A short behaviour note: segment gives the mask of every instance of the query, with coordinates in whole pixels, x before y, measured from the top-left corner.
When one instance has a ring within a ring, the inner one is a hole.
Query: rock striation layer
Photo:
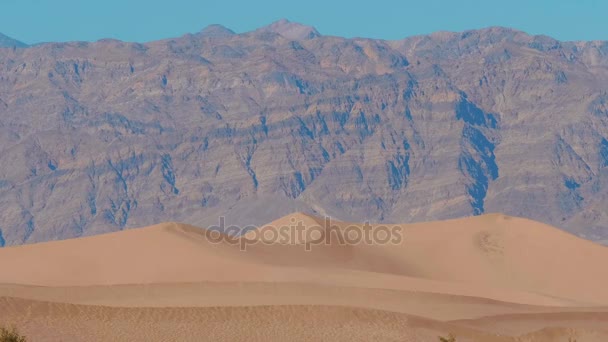
[[[260,224],[297,210],[351,221],[404,222],[434,220],[496,212],[539,220],[591,239],[608,239],[608,42],[563,42],[502,27],[455,33],[442,32],[395,41],[323,36],[313,28],[283,20],[255,31],[238,34],[218,25],[182,37],[142,44],[108,40],[94,42],[48,43],[21,49],[0,48],[0,209],[0,244],[11,245],[89,235],[168,221],[179,221],[202,226],[217,224],[218,216],[226,216],[226,224]]]

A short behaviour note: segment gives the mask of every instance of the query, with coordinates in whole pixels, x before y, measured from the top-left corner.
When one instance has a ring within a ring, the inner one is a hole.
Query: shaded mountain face
[[[0,33],[0,48],[23,48],[28,46],[24,43],[9,37],[5,35]]]
[[[94,43],[50,43],[24,49],[0,49],[0,213],[0,242],[9,245],[94,234],[167,221],[180,221],[201,226],[217,224],[218,216],[226,216],[226,224],[260,224],[294,211],[304,211],[351,221],[406,222],[442,219],[492,212],[502,212],[546,222],[591,239],[608,238],[608,42],[563,42],[502,28],[456,33],[439,33],[396,41],[328,37],[302,30],[303,25],[281,22],[249,33],[237,34],[216,26],[197,34],[143,44],[106,40]]]

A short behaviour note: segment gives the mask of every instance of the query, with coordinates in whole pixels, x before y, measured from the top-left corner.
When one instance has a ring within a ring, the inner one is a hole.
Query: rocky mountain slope
[[[12,38],[0,33],[0,48],[20,48],[27,47],[27,44],[24,43],[16,40]]]
[[[497,211],[546,222],[590,239],[608,238],[608,42],[562,42],[505,28],[491,28],[461,33],[440,33],[394,41],[323,36],[312,27],[281,21],[255,31],[238,34],[218,25],[178,38],[141,44],[109,40],[94,42],[50,43],[22,49],[0,48],[0,202],[0,244],[18,244],[92,234],[167,221],[180,221],[201,226],[215,224],[222,214],[228,224],[259,224],[297,210],[354,221],[405,222],[442,219]]]

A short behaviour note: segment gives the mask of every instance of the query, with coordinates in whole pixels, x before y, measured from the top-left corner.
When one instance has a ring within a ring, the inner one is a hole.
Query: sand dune
[[[446,221],[384,227],[334,222],[330,228],[323,219],[302,214],[294,214],[273,222],[240,238],[177,223],[170,223],[98,236],[0,249],[0,293],[13,309],[0,311],[2,320],[13,320],[38,336],[50,333],[48,329],[36,330],[15,306],[21,300],[30,310],[31,319],[45,321],[44,310],[86,312],[101,312],[112,315],[131,310],[153,315],[159,324],[164,324],[158,313],[167,310],[181,317],[193,309],[199,316],[259,311],[269,319],[288,313],[318,319],[330,310],[344,314],[343,318],[354,316],[371,324],[362,336],[372,336],[375,328],[380,340],[433,340],[436,334],[450,330],[464,337],[484,336],[483,341],[510,341],[493,335],[511,332],[513,336],[538,333],[533,340],[540,340],[561,330],[542,331],[546,328],[572,327],[576,333],[602,336],[608,310],[608,249],[534,221],[496,214]],[[376,232],[386,228],[398,232],[390,242],[367,241],[344,243],[354,231],[368,229]],[[285,323],[284,334],[302,335],[302,327],[283,316]],[[154,322],[150,315],[143,322],[123,321],[123,331]],[[413,321],[423,322],[425,336],[407,335],[419,329],[408,325]],[[333,322],[321,330],[328,334],[339,334]],[[592,323],[580,325],[581,317],[601,317]],[[237,334],[245,334],[254,325],[243,325]],[[302,223],[303,234],[295,234],[297,223]],[[161,335],[141,337],[162,340]],[[60,334],[73,334],[62,328]],[[278,340],[280,335],[267,336]]]

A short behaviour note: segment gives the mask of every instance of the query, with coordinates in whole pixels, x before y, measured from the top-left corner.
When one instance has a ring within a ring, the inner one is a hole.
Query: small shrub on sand
[[[456,338],[451,334],[450,334],[446,337],[439,336],[439,341],[442,342],[456,342]]]
[[[9,328],[11,329],[4,327],[0,327],[0,342],[25,342],[27,341],[25,337],[20,335],[15,327]]]

